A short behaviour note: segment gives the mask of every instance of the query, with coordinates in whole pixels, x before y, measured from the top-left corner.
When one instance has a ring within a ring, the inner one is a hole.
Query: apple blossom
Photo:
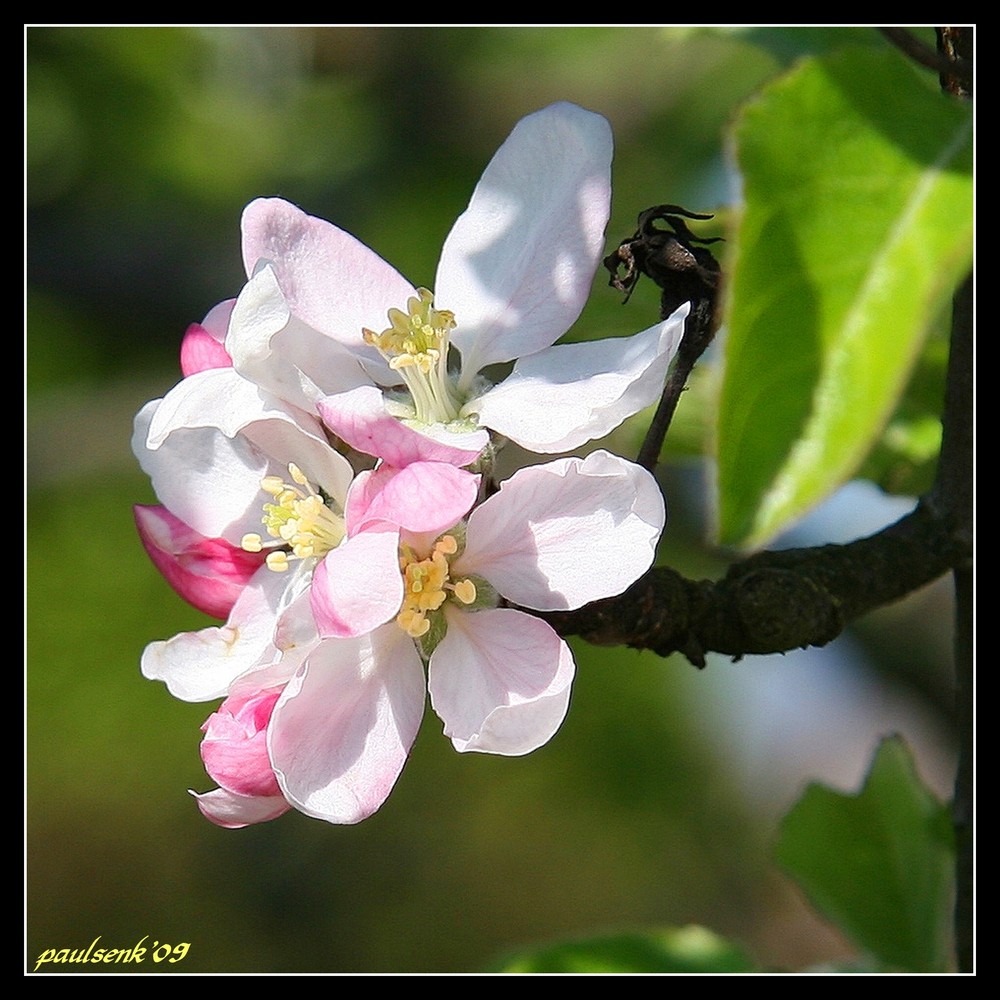
[[[236,305],[225,344],[238,371],[283,398],[322,416],[329,429],[354,447],[377,455],[400,418],[420,431],[408,446],[424,459],[431,456],[420,449],[428,434],[437,459],[468,465],[489,442],[487,428],[536,452],[564,452],[605,434],[658,397],[667,368],[682,336],[686,305],[667,320],[632,338],[552,346],[579,317],[600,259],[610,204],[611,133],[605,118],[571,104],[559,102],[521,120],[488,165],[467,207],[444,242],[433,291],[414,287],[384,260],[349,234],[279,199],[260,199],[247,206],[242,221],[244,261],[249,279]],[[510,375],[495,387],[481,373],[486,366],[518,359]],[[457,447],[451,458],[441,458],[445,446]]]
[[[566,714],[575,667],[570,648],[545,621],[508,604],[539,610],[566,610],[622,592],[650,566],[664,521],[664,503],[655,481],[644,469],[600,450],[583,459],[563,459],[517,471],[496,493],[446,530],[421,532],[391,526],[392,501],[384,497],[394,474],[384,474],[378,488],[369,492],[362,476],[352,489],[367,495],[372,524],[381,526],[378,543],[364,530],[330,553],[316,569],[309,597],[320,637],[276,703],[269,731],[270,760],[285,797],[302,812],[337,823],[356,823],[377,809],[391,790],[416,735],[424,705],[423,661],[431,702],[456,750],[525,755],[550,740]]]
[[[227,698],[206,729],[206,766],[220,787],[197,797],[201,812],[221,826],[238,826],[269,819],[284,811],[285,798],[257,786],[246,788],[221,769],[217,740],[239,743],[235,754],[259,753],[265,737],[253,735],[253,748],[245,746],[230,717],[242,719],[239,699],[285,688],[289,699],[298,691],[298,673],[307,656],[313,664],[313,680],[324,662],[332,679],[339,677],[344,662],[356,668],[363,642],[325,639],[318,634],[308,598],[316,570],[334,557],[350,536],[353,552],[367,552],[372,558],[354,571],[351,584],[360,591],[384,589],[384,564],[398,581],[398,527],[388,534],[386,517],[416,533],[438,533],[458,520],[475,503],[480,478],[446,463],[414,462],[396,471],[382,465],[352,487],[353,471],[345,458],[332,448],[317,418],[282,402],[240,376],[232,367],[195,370],[161,399],[148,403],[136,417],[133,448],[164,506],[145,509],[139,516],[150,551],[184,597],[196,598],[196,589],[182,573],[185,548],[204,557],[199,565],[226,569],[227,578],[200,584],[226,593],[224,602],[213,591],[217,612],[232,604],[226,623],[149,644],[141,657],[144,676],[164,681],[173,695],[190,702]],[[232,556],[238,545],[248,559],[267,558],[251,576],[232,585],[223,555]],[[412,743],[412,735],[387,750],[384,737],[361,758],[367,768],[372,758],[398,761],[397,774]],[[356,627],[389,614],[374,596],[353,608]],[[389,787],[365,785],[355,798],[378,807]],[[345,705],[334,711],[325,726],[343,737]],[[277,734],[283,738],[295,730],[295,710],[289,709]],[[257,755],[250,772],[267,777]],[[341,742],[336,752],[348,754],[353,742]]]
[[[611,133],[604,118],[569,104],[556,104],[522,120],[496,154],[444,244],[433,293],[414,286],[354,237],[278,199],[255,200],[243,213],[243,253],[249,279],[237,299],[221,303],[184,335],[181,382],[137,414],[132,446],[160,504],[135,509],[143,545],[180,595],[226,622],[147,646],[141,671],[186,701],[225,699],[204,725],[203,761],[218,787],[196,797],[201,812],[218,825],[236,827],[276,817],[291,807],[333,823],[356,823],[382,806],[404,765],[421,721],[427,692],[456,750],[525,755],[553,737],[567,710],[575,667],[570,648],[547,623],[527,611],[569,610],[622,592],[651,565],[665,516],[662,498],[650,473],[604,451],[522,469],[479,503],[483,480],[471,472],[496,434],[544,454],[570,450],[607,432],[656,398],[683,331],[686,306],[655,327],[629,338],[553,346],[583,308],[600,257],[609,209]],[[342,444],[379,460],[358,473],[341,451]],[[484,367],[513,362],[513,369],[495,386],[483,374]]]

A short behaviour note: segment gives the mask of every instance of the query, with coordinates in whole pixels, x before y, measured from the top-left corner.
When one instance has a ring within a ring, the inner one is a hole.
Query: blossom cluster
[[[181,346],[182,381],[136,415],[133,447],[160,503],[135,508],[140,537],[154,563],[182,598],[225,623],[148,645],[141,670],[183,700],[222,702],[203,726],[202,760],[217,788],[195,797],[204,816],[224,827],[237,827],[274,818],[291,808],[334,823],[357,823],[381,807],[401,772],[423,716],[427,695],[455,749],[521,756],[549,741],[566,715],[575,666],[569,646],[535,611],[569,610],[620,593],[651,565],[665,516],[660,490],[648,472],[606,450],[529,465],[498,482],[495,457],[506,440],[543,455],[563,454],[595,440],[656,399],[681,335],[686,309],[633,337],[555,346],[585,304],[601,254],[610,205],[611,133],[603,117],[562,102],[522,119],[491,161],[443,247],[432,291],[415,287],[355,237],[277,198],[254,201],[242,214],[242,250],[248,280],[240,293],[188,329]],[[509,371],[496,385],[487,373]]]

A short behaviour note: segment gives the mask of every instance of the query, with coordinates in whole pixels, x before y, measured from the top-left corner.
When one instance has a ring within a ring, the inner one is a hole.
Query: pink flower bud
[[[238,795],[254,797],[273,797],[281,794],[268,754],[266,740],[268,723],[282,689],[278,687],[247,695],[234,695],[226,699],[217,711],[210,716],[202,728],[205,735],[201,745],[201,757],[208,773],[223,789]]]
[[[227,618],[239,594],[263,563],[264,554],[247,552],[221,539],[210,539],[198,533],[162,506],[152,505],[134,505],[134,514],[140,538],[150,558],[176,592],[196,608],[216,618]]]

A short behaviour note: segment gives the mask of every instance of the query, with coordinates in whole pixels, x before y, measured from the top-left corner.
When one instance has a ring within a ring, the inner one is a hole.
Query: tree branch
[[[904,28],[883,26],[878,28],[879,32],[891,42],[902,52],[915,62],[942,75],[948,75],[963,83],[972,84],[972,63],[959,56],[950,56],[942,51],[936,51],[926,45]],[[945,31],[962,29],[939,29]]]
[[[940,460],[929,500],[946,516],[954,519],[969,548],[969,557],[956,563],[952,572],[956,598],[954,640],[956,718],[959,737],[959,758],[952,805],[952,818],[956,841],[955,951],[960,972],[974,971],[974,579],[972,559],[973,539],[974,423],[974,298],[973,277],[971,273],[954,297],[949,358],[942,418],[943,431]],[[972,100],[973,28],[944,26],[937,29],[938,50],[950,63],[941,73],[941,88],[956,97]],[[955,67],[966,67],[968,72],[959,72]]]
[[[738,659],[747,654],[778,653],[801,647],[822,646],[838,636],[849,622],[928,584],[968,557],[968,540],[951,517],[934,511],[928,504],[920,503],[913,512],[875,535],[846,544],[761,553],[732,565],[721,581],[690,580],[668,567],[655,567],[622,594],[570,612],[535,613],[550,623],[560,635],[578,635],[596,645],[622,645],[651,650],[663,656],[679,651],[697,666],[704,666],[706,652],[719,652]]]
[[[704,666],[706,653],[715,651],[740,659],[743,655],[781,653],[798,647],[821,646],[836,638],[850,622],[876,608],[894,602],[952,570],[955,587],[955,689],[960,747],[953,808],[956,849],[955,945],[959,971],[974,970],[973,822],[974,808],[973,504],[974,386],[973,282],[971,274],[955,295],[944,408],[942,446],[934,485],[911,513],[872,536],[846,544],[760,553],[732,565],[721,581],[690,580],[668,567],[655,567],[622,594],[570,612],[532,612],[550,623],[561,636],[577,635],[596,645],[626,645],[665,656],[679,651],[698,667]],[[629,293],[640,273],[648,274],[663,290],[664,318],[679,280],[688,282],[698,266],[707,278],[699,293],[700,319],[691,328],[703,330],[705,348],[715,330],[714,295],[719,267],[705,269],[704,247],[694,247],[683,221],[663,214],[668,210],[693,217],[675,206],[661,206],[640,215],[638,232],[605,261],[615,285]],[[903,52],[940,73],[943,90],[957,96],[972,98],[972,28],[938,28],[939,53],[935,53],[901,30],[881,29]],[[674,367],[640,455],[641,465],[654,469],[666,430],[688,375],[701,352],[691,342],[687,355]],[[652,226],[654,219],[668,219],[675,229],[669,234]],[[618,279],[617,268],[626,265],[625,281]],[[681,301],[695,298],[685,285]]]
[[[571,612],[533,612],[547,621],[562,635],[578,635],[597,645],[626,645],[667,655],[680,651],[696,666],[703,666],[707,652],[719,652],[738,659],[747,654],[770,654],[829,643],[850,622],[876,608],[895,601],[971,559],[971,442],[972,424],[971,285],[966,316],[957,312],[949,372],[942,454],[934,487],[910,514],[875,535],[846,544],[761,553],[732,565],[721,581],[690,580],[668,567],[654,568],[622,594]],[[613,286],[629,295],[641,273],[649,276],[662,289],[661,318],[668,316],[683,300],[693,303],[677,363],[669,376],[654,421],[640,452],[640,463],[651,470],[656,464],[663,438],[688,374],[714,335],[719,266],[705,245],[716,240],[695,238],[681,218],[705,218],[668,204],[640,213],[637,232],[604,260]],[[656,228],[656,221],[667,221],[671,230]],[[962,348],[965,326],[970,347]]]

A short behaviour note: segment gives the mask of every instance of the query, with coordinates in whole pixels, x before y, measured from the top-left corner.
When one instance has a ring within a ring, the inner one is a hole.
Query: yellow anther
[[[328,507],[320,494],[315,491],[299,467],[291,463],[288,468],[289,474],[295,485],[282,481],[278,476],[267,476],[261,482],[261,488],[276,501],[264,504],[262,521],[269,535],[290,548],[292,556],[299,559],[317,558],[339,545],[345,534],[343,518]],[[274,551],[266,559],[268,567],[281,573],[289,568],[287,551]],[[255,533],[247,533],[240,544],[248,551],[260,552],[264,545],[262,537]]]
[[[241,541],[241,548],[249,552],[258,552],[262,551],[263,545],[263,541],[260,535],[255,533],[249,533],[244,535]]]
[[[401,609],[397,616],[397,624],[408,634],[415,638],[425,635],[431,627],[427,615],[440,609],[452,594],[461,604],[468,605],[476,601],[476,586],[469,578],[451,583],[449,558],[458,552],[459,546],[455,536],[448,534],[438,539],[427,557],[421,559],[406,544],[401,548],[400,565],[404,581],[404,596]]]
[[[275,572],[286,572],[289,568],[289,564],[286,553],[280,549],[269,553],[266,558],[266,563],[269,569]]]
[[[390,367],[399,373],[412,397],[417,420],[426,423],[447,423],[458,418],[460,400],[451,382],[447,367],[451,330],[456,326],[454,314],[447,310],[434,309],[432,292],[422,288],[407,303],[407,312],[391,307],[387,313],[390,326],[380,333],[363,327],[362,335],[365,342],[376,347],[386,359]]]

